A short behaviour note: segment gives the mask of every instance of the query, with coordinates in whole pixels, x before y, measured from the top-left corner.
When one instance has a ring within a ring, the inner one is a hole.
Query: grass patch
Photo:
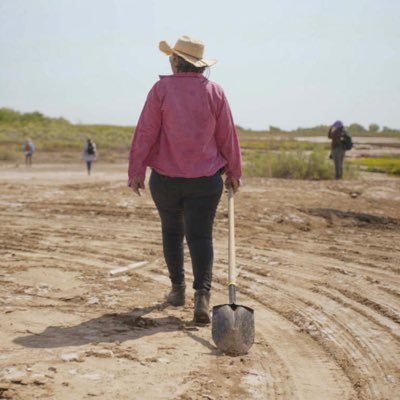
[[[400,158],[389,158],[383,157],[381,158],[361,158],[352,160],[352,164],[353,164],[365,167],[368,171],[373,172],[377,172],[391,174],[395,175],[400,176]]]
[[[244,156],[245,166],[245,174],[249,176],[266,177],[289,179],[322,180],[334,179],[334,168],[333,163],[329,160],[327,151],[316,150],[311,152],[298,151],[292,152],[263,153],[257,152],[252,152],[248,153]],[[345,178],[356,178],[357,172],[355,168],[345,163]]]
[[[0,108],[0,146],[5,148],[6,145],[11,146],[6,149],[8,153],[0,155],[3,160],[13,157],[9,152],[11,148],[14,153],[16,146],[21,153],[23,143],[27,138],[31,138],[35,144],[38,153],[43,152],[82,151],[87,139],[90,138],[96,143],[99,150],[108,150],[125,152],[129,149],[132,138],[133,131],[133,127],[116,126],[106,125],[91,125],[73,124],[62,118],[49,118],[38,112],[28,113],[23,114],[13,110],[4,108]]]

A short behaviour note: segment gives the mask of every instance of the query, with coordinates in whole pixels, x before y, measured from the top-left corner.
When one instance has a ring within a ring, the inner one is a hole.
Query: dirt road
[[[233,358],[222,355],[213,345],[209,328],[192,325],[193,290],[189,289],[189,302],[184,308],[166,307],[162,302],[169,285],[162,257],[158,216],[148,193],[138,199],[126,187],[126,165],[99,165],[90,178],[86,176],[82,165],[35,165],[31,170],[0,165],[0,399],[168,399],[391,400],[400,399],[400,180],[373,174],[363,175],[356,181],[333,182],[288,181],[273,179],[248,179],[236,197],[237,261],[240,270],[238,302],[256,309],[256,342],[247,356]],[[225,197],[219,207],[215,228],[215,272],[212,305],[226,302],[227,240],[227,205]],[[110,270],[144,260],[149,263],[129,274],[110,276]],[[191,280],[190,261],[186,252],[188,284]]]

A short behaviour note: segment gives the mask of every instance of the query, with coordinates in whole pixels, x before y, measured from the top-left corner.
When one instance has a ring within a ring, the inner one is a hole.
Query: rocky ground
[[[400,179],[377,174],[363,174],[355,181],[295,181],[257,178],[247,179],[236,197],[236,245],[239,274],[238,302],[255,310],[256,340],[248,355],[239,357],[224,356],[213,344],[210,327],[199,327],[192,324],[193,292],[189,287],[187,306],[180,308],[168,307],[163,303],[169,284],[162,256],[159,221],[149,193],[138,199],[126,188],[126,164],[97,164],[91,177],[86,176],[83,165],[41,164],[30,168],[0,165],[0,399],[176,399],[385,400],[400,399]],[[215,270],[212,306],[227,302],[227,203],[224,197],[217,212],[215,228]],[[141,262],[148,262],[126,273],[110,274],[113,269]],[[188,286],[192,280],[190,260],[186,252]]]

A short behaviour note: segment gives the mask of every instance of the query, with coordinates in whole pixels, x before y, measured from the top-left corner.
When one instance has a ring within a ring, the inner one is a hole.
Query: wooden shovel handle
[[[229,302],[233,304],[236,300],[235,296],[236,286],[236,270],[235,247],[235,235],[234,212],[234,193],[232,188],[228,188],[228,221],[229,227],[228,250],[228,264],[229,296]]]

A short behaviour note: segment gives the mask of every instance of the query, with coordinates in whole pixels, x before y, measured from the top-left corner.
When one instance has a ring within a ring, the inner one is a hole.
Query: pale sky
[[[158,50],[159,40],[165,40],[173,46],[180,35],[188,35],[203,40],[206,46],[205,57],[219,59],[211,69],[210,79],[221,84],[229,100],[236,125],[252,129],[266,129],[271,125],[286,129],[330,124],[339,118],[347,125],[356,121],[367,127],[371,123],[400,129],[400,0],[206,0],[194,2],[173,0],[0,0],[0,107],[9,107],[24,112],[39,111],[51,117],[64,117],[72,122],[135,125],[148,92],[160,74],[170,74],[169,58]]]

